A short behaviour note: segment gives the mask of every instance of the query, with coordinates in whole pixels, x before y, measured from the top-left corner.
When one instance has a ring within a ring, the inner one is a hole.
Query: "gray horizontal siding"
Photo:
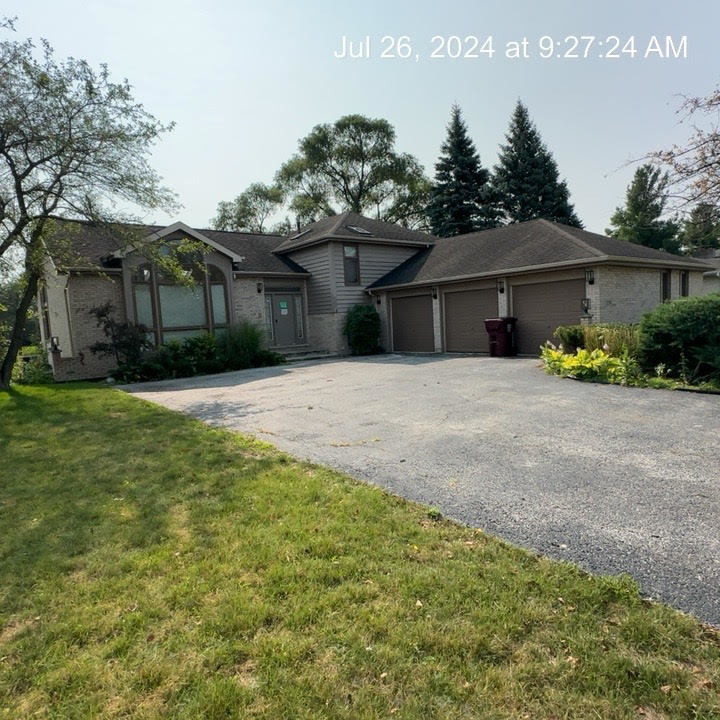
[[[307,282],[308,313],[313,314],[334,312],[330,274],[330,256],[328,243],[290,253],[289,257],[300,265],[311,274]]]
[[[389,272],[417,252],[419,248],[359,243],[360,280],[361,284],[357,286],[348,286],[344,284],[343,257],[342,243],[332,243],[332,248],[335,271],[335,292],[338,312],[345,312],[355,304],[367,302],[369,298],[363,289]]]

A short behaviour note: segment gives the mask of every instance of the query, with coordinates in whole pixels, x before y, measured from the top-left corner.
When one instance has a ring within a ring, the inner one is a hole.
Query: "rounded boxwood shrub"
[[[352,354],[357,355],[364,355],[373,354],[379,351],[379,343],[381,323],[379,315],[373,305],[354,305],[347,313],[344,324],[344,333],[347,337]]]
[[[705,296],[682,298],[659,306],[654,310],[644,315],[640,322],[638,357],[643,368],[651,372],[658,366],[664,366],[667,375],[691,382],[705,378],[720,378],[720,293]]]

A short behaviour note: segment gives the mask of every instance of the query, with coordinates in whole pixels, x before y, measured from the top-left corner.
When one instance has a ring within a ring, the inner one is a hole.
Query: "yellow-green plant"
[[[590,351],[580,348],[573,354],[567,354],[550,345],[541,347],[541,356],[547,373],[584,380],[594,380],[608,382],[619,382],[623,364],[620,358],[615,357],[600,349]]]

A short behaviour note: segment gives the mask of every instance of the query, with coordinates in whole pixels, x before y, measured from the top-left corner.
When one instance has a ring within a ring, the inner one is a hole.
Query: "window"
[[[344,280],[345,285],[360,285],[360,280],[358,247],[355,245],[343,245]]]
[[[225,275],[219,268],[213,265],[207,265],[204,270],[194,267],[186,272],[194,281],[194,285],[184,285],[176,283],[173,277],[146,263],[133,270],[132,288],[136,323],[147,326],[155,343],[164,343],[174,339],[178,340],[224,329],[228,323],[227,289]]]
[[[685,297],[689,296],[689,271],[681,271],[680,275],[681,281],[681,296]]]
[[[667,270],[662,272],[662,302],[670,301],[671,296],[671,271]]]

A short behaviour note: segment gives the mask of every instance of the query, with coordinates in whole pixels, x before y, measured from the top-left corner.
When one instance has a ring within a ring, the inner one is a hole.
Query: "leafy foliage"
[[[692,382],[703,379],[720,379],[720,293],[706,296],[682,298],[660,305],[654,310],[644,315],[640,324],[639,360],[644,369],[651,370],[660,364],[664,364],[666,373],[670,377],[680,378],[685,382]]]
[[[482,166],[475,146],[470,138],[459,107],[454,105],[451,111],[451,119],[447,129],[447,136],[441,147],[441,155],[435,166],[435,181],[432,187],[427,211],[433,234],[444,237],[468,233],[497,226],[499,213],[494,203],[494,196],[489,182],[490,172]]]
[[[678,114],[682,116],[682,120],[693,128],[693,133],[684,146],[674,145],[669,149],[654,152],[649,155],[649,159],[667,168],[674,199],[683,205],[705,203],[715,207],[720,206],[720,128],[718,121],[720,106],[720,86],[705,97],[686,97],[678,110]],[[703,116],[706,120],[706,125],[702,123]]]
[[[315,126],[309,135],[299,141],[299,152],[281,167],[276,176],[276,182],[290,198],[290,209],[297,215],[299,225],[347,210],[414,227],[426,225],[425,213],[430,185],[419,162],[412,155],[395,152],[395,130],[387,120],[370,118],[360,115],[346,115],[332,124],[322,124]]]
[[[263,183],[253,183],[232,201],[223,201],[218,204],[216,217],[211,221],[214,228],[221,230],[226,230],[255,233],[266,233],[266,221],[283,205],[284,197],[282,190],[276,186],[269,186]]]
[[[594,380],[606,382],[612,382],[618,374],[621,361],[602,350],[589,351],[583,348],[578,349],[574,354],[566,353],[550,345],[546,345],[541,348],[541,355],[546,373],[585,380]]]
[[[627,188],[625,206],[617,208],[610,221],[613,228],[607,231],[609,235],[619,239],[653,248],[676,252],[680,249],[677,238],[678,224],[671,220],[661,220],[666,205],[668,176],[662,173],[661,169],[650,164],[646,164],[636,169],[632,182]]]
[[[149,331],[147,327],[126,322],[119,322],[115,317],[115,309],[111,303],[107,302],[91,309],[90,314],[96,319],[97,327],[101,328],[107,340],[94,343],[89,349],[94,355],[114,357],[119,366],[135,366],[139,364],[143,352],[151,348],[152,343],[148,336]]]
[[[230,327],[217,338],[218,355],[224,370],[239,370],[253,367],[277,365],[285,361],[282,356],[265,348],[265,332],[259,327],[249,322],[241,322]]]
[[[584,347],[584,326],[580,325],[558,326],[553,334],[559,339],[562,351],[574,353],[579,348]]]
[[[112,373],[115,378],[124,382],[134,382],[209,374],[256,367],[276,365],[285,361],[281,355],[264,348],[264,331],[249,322],[243,322],[225,329],[222,334],[214,335],[207,333],[187,338],[182,341],[172,340],[161,346],[155,348],[147,338],[147,329],[142,326],[116,322],[112,317],[112,307],[105,305],[93,310],[109,341],[94,344],[90,349],[97,354],[114,356],[117,362],[117,369]]]
[[[347,312],[344,323],[344,333],[347,337],[352,354],[357,355],[369,355],[379,351],[379,342],[381,327],[380,317],[373,305],[359,304],[354,306]]]
[[[638,325],[616,323],[618,324],[571,325],[558,327],[554,334],[560,341],[565,352],[574,353],[576,349],[583,348],[589,350],[602,349],[618,357],[624,352],[628,352],[632,355],[636,354],[638,343]]]
[[[42,353],[33,357],[27,361],[24,360],[18,363],[13,374],[13,382],[29,385],[48,384],[52,384],[54,380],[51,369],[45,357]]]
[[[8,40],[0,41],[0,260],[9,252],[19,252],[23,261],[23,291],[13,319],[10,341],[0,365],[0,387],[8,387],[20,345],[29,307],[36,294],[46,254],[44,239],[49,219],[54,214],[105,221],[117,202],[149,208],[171,208],[175,206],[174,196],[160,184],[160,179],[148,164],[150,147],[171,125],[162,124],[133,99],[128,81],[112,82],[106,65],[95,71],[86,61],[73,58],[57,61],[49,44],[43,41],[39,49],[28,39],[24,41]],[[5,30],[12,29],[12,23],[4,23]]]
[[[499,160],[494,170],[492,183],[506,221],[512,223],[541,218],[577,227],[583,227],[569,200],[569,193],[566,182],[560,180],[557,165],[552,155],[543,142],[535,125],[530,119],[527,108],[518,100],[506,138],[507,144],[501,146]]]

